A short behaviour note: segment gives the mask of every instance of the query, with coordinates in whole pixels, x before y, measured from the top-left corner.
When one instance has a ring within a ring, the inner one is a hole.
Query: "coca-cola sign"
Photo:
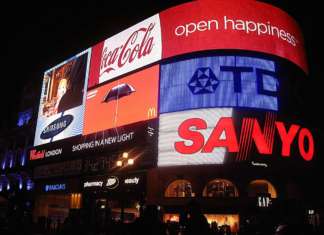
[[[155,62],[161,59],[161,54],[162,48],[161,46],[160,23],[158,14],[151,17],[128,29],[96,45],[92,50],[92,56],[89,81],[88,87],[91,87],[109,80],[139,68]]]

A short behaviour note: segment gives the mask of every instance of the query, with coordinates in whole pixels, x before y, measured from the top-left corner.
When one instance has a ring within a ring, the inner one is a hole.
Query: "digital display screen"
[[[294,158],[294,162],[301,161],[311,161],[314,156],[315,146],[313,134],[310,130],[298,124],[284,122],[273,112],[256,113],[226,108],[215,108],[211,109],[199,109],[161,114],[160,119],[160,123],[158,147],[158,166],[194,165],[209,164],[225,164],[237,162],[251,162],[251,165],[257,167],[265,167],[274,162],[279,161],[283,162],[288,159]]]
[[[282,57],[294,63],[307,72],[308,70],[304,48],[303,38],[300,30],[294,19],[278,8],[258,1],[239,1],[206,0],[204,1],[194,1],[165,10],[160,13],[162,41],[163,43],[162,58],[168,58],[188,53],[200,51],[226,49],[246,50],[250,51],[261,52]]]
[[[205,164],[223,164],[226,152],[226,148],[216,148],[212,151],[203,153],[201,150],[206,140],[208,139],[212,132],[216,123],[223,117],[232,117],[233,110],[229,108],[218,108],[213,109],[203,109],[170,113],[165,113],[160,116],[160,118],[158,152],[158,166],[190,165]],[[198,119],[202,119],[206,122],[201,125],[194,122]],[[226,136],[222,136],[221,138],[226,138]],[[181,136],[186,138],[187,139],[181,138]]]
[[[152,119],[157,117],[158,90],[159,72],[159,66],[152,66],[152,67],[145,69],[110,83],[88,91],[87,95],[83,135],[85,135],[122,126],[133,123]]]
[[[91,62],[88,87],[90,88],[96,85],[112,79],[116,77],[127,73],[155,62],[161,59],[162,49],[160,24],[159,15],[157,14],[109,38],[93,47],[92,52],[93,56]]]
[[[88,63],[90,59],[90,51],[87,50],[45,72],[43,81],[36,130],[34,142],[34,146],[52,142],[74,136],[82,134],[83,126],[84,102],[86,91],[88,68]]]
[[[225,107],[250,108],[278,111],[279,78],[276,72],[276,65],[274,61],[256,58],[239,56],[215,56],[211,57],[205,57],[183,60],[178,62],[161,65],[160,100],[160,113],[165,113],[200,108]]]
[[[228,162],[252,160],[254,165],[267,165],[254,160],[254,156],[265,156],[273,154],[286,158],[291,156],[292,149],[296,150],[298,156],[307,161],[312,160],[314,153],[314,141],[311,131],[299,124],[293,124],[285,120],[301,108],[297,101],[295,88],[290,86],[290,82],[304,78],[308,70],[304,52],[302,35],[295,21],[281,10],[266,4],[253,1],[238,2],[234,1],[207,0],[186,3],[163,11],[115,35],[45,72],[43,82],[34,145],[29,154],[29,160],[45,159],[49,157],[82,156],[107,152],[115,153],[130,146],[144,145],[143,149],[149,148],[151,153],[143,158],[143,165],[151,166],[155,164],[159,166],[210,164],[224,164]]]

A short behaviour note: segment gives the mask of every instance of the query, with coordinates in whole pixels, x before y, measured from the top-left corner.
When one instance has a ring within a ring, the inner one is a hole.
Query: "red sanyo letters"
[[[239,152],[240,148],[239,143],[235,129],[233,118],[229,117],[222,117],[216,124],[208,139],[205,140],[203,135],[199,131],[207,128],[207,124],[205,120],[198,118],[194,118],[188,119],[182,122],[179,127],[178,130],[179,137],[185,140],[189,140],[193,143],[190,145],[186,144],[185,141],[177,141],[174,145],[176,151],[182,154],[193,154],[200,151],[203,153],[209,153],[218,147],[223,147],[227,148],[228,152]],[[314,153],[314,140],[312,134],[307,128],[303,128],[298,125],[292,124],[288,129],[283,122],[277,121],[275,123],[275,128],[280,138],[282,144],[281,153],[282,157],[290,157],[291,147],[294,140],[297,139],[299,151],[302,158],[307,161],[312,160]],[[253,119],[253,125],[251,135],[247,137],[241,134],[245,138],[252,138],[259,153],[262,154],[272,154],[273,148],[272,149],[273,143],[269,143],[269,137],[264,134],[257,119]],[[270,142],[274,140],[274,138],[270,138]]]

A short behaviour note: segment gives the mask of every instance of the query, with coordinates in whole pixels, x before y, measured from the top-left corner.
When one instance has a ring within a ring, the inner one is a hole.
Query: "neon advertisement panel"
[[[279,107],[278,103],[279,83],[279,78],[276,71],[276,65],[274,61],[270,60],[250,57],[238,56],[211,56],[207,57],[199,57],[161,65],[160,98],[160,113],[165,113],[198,108],[226,107],[249,108],[278,111]]]
[[[85,135],[109,129],[116,128],[129,124],[156,118],[157,116],[158,90],[159,66],[157,65],[132,74],[130,75],[88,91],[87,95],[83,134]]]
[[[158,13],[153,16],[119,33],[92,47],[93,53],[90,69],[89,81],[88,86],[89,88],[93,86],[110,80],[116,77],[132,71],[155,62],[161,59],[162,50],[160,22]]]
[[[83,126],[84,103],[87,84],[88,65],[90,58],[90,50],[86,50],[64,62],[45,72],[43,80],[37,123],[34,142],[34,146],[52,142],[74,136],[82,134]]]
[[[194,165],[209,164],[222,164],[230,162],[238,162],[256,160],[274,160],[279,157],[285,159],[294,157],[306,161],[310,161],[313,159],[315,148],[314,138],[310,130],[297,124],[287,123],[277,119],[277,115],[269,112],[265,113],[263,119],[254,115],[246,117],[239,112],[232,109],[220,108],[212,109],[200,109],[162,114],[160,118],[159,143],[158,146],[158,166]],[[256,163],[252,161],[252,165],[261,164],[258,162]]]
[[[162,58],[167,58],[187,53],[209,50],[228,49],[246,50],[266,53],[284,58],[292,62],[297,65],[306,72],[308,71],[304,48],[303,38],[300,30],[297,24],[289,15],[278,8],[267,4],[255,1],[237,1],[206,0],[204,1],[195,1],[176,6],[161,12],[160,15],[162,38],[163,45]]]

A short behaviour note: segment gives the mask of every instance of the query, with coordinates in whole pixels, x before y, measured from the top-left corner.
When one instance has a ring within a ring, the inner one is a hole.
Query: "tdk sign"
[[[276,72],[276,65],[274,61],[264,59],[236,56],[216,56],[214,57],[207,57],[197,58],[161,65],[160,107],[160,113],[166,113],[201,108],[228,107],[241,107],[278,111],[279,78]]]
[[[42,132],[40,136],[41,139],[48,139],[52,138],[57,135],[63,131],[71,124],[73,120],[73,116],[71,115],[65,115],[57,119],[51,123],[47,126],[45,128]]]
[[[189,88],[193,94],[199,94],[214,93],[216,90],[219,81],[216,77],[211,69],[211,68],[206,67],[208,68],[198,68],[195,72],[193,76],[190,80],[188,84]]]

